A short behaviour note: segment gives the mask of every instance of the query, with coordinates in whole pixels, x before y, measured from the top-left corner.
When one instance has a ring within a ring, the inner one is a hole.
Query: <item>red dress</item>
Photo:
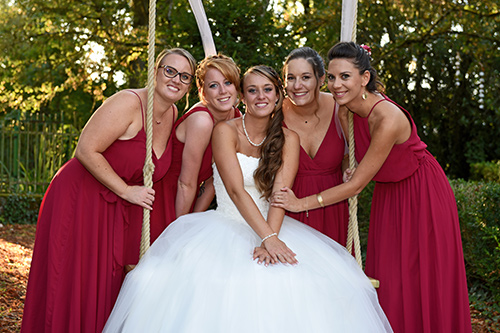
[[[130,203],[119,197],[95,179],[77,159],[73,158],[58,171],[47,190],[41,205],[38,219],[34,250],[28,284],[21,332],[48,332],[101,332],[112,309],[124,277],[124,265],[138,263],[143,212],[142,207]],[[103,154],[116,173],[129,185],[143,185],[143,168],[146,152],[146,134],[142,128],[133,139],[115,141]],[[158,181],[166,172],[170,164],[171,156],[169,144],[160,159],[153,155],[155,170],[152,181]]]
[[[336,107],[326,134],[314,158],[311,158],[302,147],[300,147],[299,164],[298,171],[292,189],[298,198],[300,198],[315,194],[342,183],[342,175],[341,164],[344,156],[345,146],[344,139],[337,121],[337,107]],[[303,212],[296,213],[286,212],[287,215],[300,221],[310,226],[326,235],[341,244],[345,246],[346,242],[349,216],[347,201],[345,200],[333,205],[311,210],[307,213]]]
[[[366,264],[366,275],[381,280],[378,292],[380,302],[393,328],[395,333],[457,332],[471,332],[471,323],[464,262],[457,208],[455,198],[446,176],[437,161],[426,149],[426,144],[419,139],[416,127],[407,111],[398,106],[409,118],[412,128],[411,137],[404,143],[395,145],[381,168],[374,178],[376,185],[373,194]],[[354,113],[354,127],[357,160],[361,161],[367,150],[371,139],[368,124],[370,114],[364,119]]]
[[[213,122],[214,119],[208,108],[198,105],[178,119],[174,126],[172,133],[172,162],[167,174],[164,178],[153,186],[156,199],[151,216],[150,230],[151,242],[154,242],[170,223],[176,219],[175,204],[177,194],[178,180],[182,167],[182,159],[184,147],[184,143],[178,140],[176,133],[177,127],[188,117],[196,112],[208,112]],[[197,180],[197,184],[201,185],[205,181],[213,176],[212,163],[212,147],[210,141],[203,156]],[[236,108],[234,112],[234,118],[242,116],[240,111]],[[193,202],[190,212],[193,211],[195,202]]]

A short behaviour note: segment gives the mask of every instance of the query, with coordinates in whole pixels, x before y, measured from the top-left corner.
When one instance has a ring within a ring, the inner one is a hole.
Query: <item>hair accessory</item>
[[[371,57],[372,51],[371,53],[371,49],[368,45],[362,44],[359,46],[366,51],[365,52],[369,55],[367,56]]]

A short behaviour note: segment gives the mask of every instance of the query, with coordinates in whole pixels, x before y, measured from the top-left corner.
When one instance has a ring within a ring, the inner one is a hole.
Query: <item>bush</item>
[[[465,263],[469,287],[477,289],[478,288],[491,293],[496,302],[500,302],[500,184],[491,182],[476,182],[460,180],[453,180],[451,183],[456,197],[461,228]]]
[[[7,224],[36,224],[37,220],[40,203],[40,200],[32,196],[24,194],[14,194],[16,193],[8,195],[10,196],[0,198],[0,222]]]
[[[492,182],[500,183],[500,160],[496,161],[490,162],[483,162],[475,163],[471,164],[471,179],[479,181]]]

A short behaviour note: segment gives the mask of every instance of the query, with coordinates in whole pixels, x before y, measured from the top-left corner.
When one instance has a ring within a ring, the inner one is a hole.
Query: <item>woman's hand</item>
[[[155,192],[153,189],[142,186],[128,186],[123,196],[121,197],[127,201],[133,204],[135,204],[147,209],[152,210],[152,205],[154,201],[155,197]]]
[[[277,263],[280,262],[286,264],[290,264],[294,265],[298,263],[295,253],[287,247],[285,243],[278,238],[276,235],[265,240],[262,245],[263,245],[271,257],[272,260]]]
[[[280,191],[274,192],[270,198],[272,206],[282,208],[288,211],[293,212],[300,212],[305,210],[302,204],[302,199],[298,199],[290,188],[286,187],[280,189]]]
[[[257,263],[260,264],[264,263],[265,266],[276,263],[271,257],[269,253],[265,248],[266,247],[262,246],[254,248],[253,259],[254,260],[258,259]]]
[[[357,168],[353,168],[352,170],[348,168],[348,169],[345,170],[343,174],[343,182],[346,183],[350,181],[356,169]]]

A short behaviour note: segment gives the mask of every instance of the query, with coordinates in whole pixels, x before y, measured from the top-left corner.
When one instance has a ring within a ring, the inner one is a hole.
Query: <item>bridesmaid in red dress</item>
[[[353,43],[340,42],[328,52],[328,87],[338,103],[354,113],[354,127],[356,147],[356,155],[359,165],[348,182],[301,200],[297,200],[289,189],[284,189],[274,195],[275,205],[294,211],[314,208],[334,203],[359,193],[372,178],[376,182],[372,203],[366,265],[366,274],[380,280],[379,299],[395,333],[472,332],[465,271],[456,201],[446,176],[437,161],[426,149],[426,145],[418,136],[416,127],[408,112],[381,93],[383,86],[378,82],[376,73],[370,64],[370,49]]]
[[[338,116],[338,106],[330,93],[320,92],[321,87],[325,79],[325,72],[323,60],[316,51],[308,47],[302,47],[292,51],[285,60],[283,71],[286,92],[287,96],[283,104],[284,122],[286,127],[294,131],[299,135],[300,141],[299,169],[292,188],[297,197],[306,197],[342,183],[343,160],[345,169],[348,160],[344,159],[345,143]],[[318,230],[344,246],[346,245],[348,218],[348,211],[347,200],[335,204],[297,213],[287,211],[288,215]]]
[[[138,263],[143,208],[151,209],[155,196],[154,190],[143,187],[143,167],[146,154],[146,136],[144,128],[147,88],[120,91],[107,100],[93,115],[81,133],[74,158],[67,162],[56,174],[46,192],[40,208],[34,250],[28,284],[21,332],[90,332],[94,333],[101,331],[113,307],[125,274],[125,265]],[[177,113],[174,103],[180,100],[188,91],[194,76],[196,61],[187,50],[177,48],[161,51],[156,62],[156,82],[154,94],[153,121],[153,161],[156,166],[152,181],[158,181],[168,170],[171,160],[169,139]]]
[[[215,194],[212,180],[212,156],[211,137],[214,126],[219,122],[242,116],[240,112],[236,107],[239,101],[240,89],[240,70],[233,60],[225,55],[218,55],[210,56],[201,61],[196,70],[196,82],[198,89],[200,102],[195,105],[175,123],[172,138],[172,163],[167,175],[153,187],[159,199],[153,207],[151,219],[151,241],[155,240],[171,222],[180,216],[188,213],[205,211],[211,203]]]

